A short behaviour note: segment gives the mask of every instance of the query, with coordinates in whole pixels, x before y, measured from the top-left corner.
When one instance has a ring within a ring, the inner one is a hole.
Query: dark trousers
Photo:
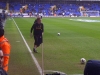
[[[40,44],[44,41],[43,40],[42,36],[38,35],[34,35],[34,41],[35,39],[34,45],[37,45],[37,47],[41,45]]]
[[[100,61],[96,60],[88,60],[84,70],[84,75],[100,75]]]

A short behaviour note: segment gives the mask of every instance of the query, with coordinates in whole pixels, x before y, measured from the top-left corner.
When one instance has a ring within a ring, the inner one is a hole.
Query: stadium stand
[[[14,15],[18,15],[20,12],[27,13],[26,15],[29,15],[31,13],[33,15],[39,14],[47,16],[53,16],[51,15],[56,16],[56,15],[59,16],[61,15],[66,16],[72,16],[70,15],[77,16],[81,16],[81,14],[79,8],[81,6],[83,6],[86,10],[84,11],[100,11],[100,2],[96,1],[97,2],[93,1],[95,2],[90,1],[86,2],[82,1],[84,2],[76,1],[67,1],[63,3],[58,2],[60,3],[55,2],[49,3],[51,2],[37,2],[39,3],[33,2],[27,2],[23,3],[19,2],[13,2],[9,3],[9,8],[10,12],[14,13],[18,13]],[[0,8],[5,8],[6,6],[6,2],[4,3],[5,2],[0,2]],[[27,5],[27,9],[24,8],[25,5]]]

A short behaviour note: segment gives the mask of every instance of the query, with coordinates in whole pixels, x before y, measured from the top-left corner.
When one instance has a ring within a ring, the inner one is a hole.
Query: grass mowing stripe
[[[69,18],[43,18],[42,20],[44,24],[44,56],[44,69],[49,70],[57,70],[63,72],[64,72],[70,75],[71,74],[81,74],[83,73],[84,65],[81,65],[80,62],[80,58],[84,57],[85,58],[88,60],[89,59],[99,59],[100,57],[99,58],[100,53],[100,49],[99,45],[100,43],[100,39],[98,38],[94,38],[98,36],[99,37],[98,33],[96,33],[96,32],[100,32],[94,28],[100,29],[94,26],[96,25],[92,25],[91,27],[91,23],[77,22],[69,21]],[[29,36],[29,31],[30,27],[33,22],[33,18],[14,18],[18,25],[18,26],[23,34],[31,49],[32,46],[33,48],[33,39],[31,39],[27,36]],[[41,66],[41,50],[42,49],[38,48],[39,54],[34,54],[38,61]],[[57,32],[59,31],[62,34],[59,36],[57,36]],[[93,32],[95,35],[93,38],[90,32]],[[98,23],[94,23],[95,24],[99,27]],[[84,30],[86,29],[87,31]]]
[[[78,21],[74,22],[66,19],[66,21],[65,20],[61,20],[60,22],[58,18],[58,22],[56,18],[56,22],[55,21],[54,19],[50,20],[50,22],[48,26],[48,28],[53,27],[53,29],[52,30],[54,30],[55,29],[55,31],[57,31],[60,32],[61,29],[62,27],[63,31],[66,31],[66,29],[78,33],[78,34],[81,34],[86,36],[89,36],[89,37],[94,37],[94,38],[97,38],[97,39],[100,38],[100,37],[98,37],[100,35],[100,31],[99,28],[100,26],[95,26],[95,23],[81,23],[81,22],[77,22]],[[55,23],[52,23],[52,22],[55,22]],[[62,23],[62,25],[60,25]],[[58,30],[59,27],[59,30]],[[51,22],[51,21],[53,21]],[[50,24],[52,24],[50,25]],[[56,23],[57,22],[57,23]],[[50,31],[49,31],[50,32]]]
[[[11,75],[40,75],[35,64],[34,64],[29,52],[28,51],[25,45],[25,44],[22,39],[14,23],[12,19],[6,21],[5,30],[5,35],[8,39],[11,45],[11,52],[10,56],[9,67],[8,74]]]
[[[37,60],[33,54],[31,50],[26,41],[24,38],[24,37],[21,32],[16,23],[14,19],[12,18],[20,34],[24,42],[30,53],[37,67],[39,71],[40,75],[45,75],[41,73],[43,73],[41,68]]]

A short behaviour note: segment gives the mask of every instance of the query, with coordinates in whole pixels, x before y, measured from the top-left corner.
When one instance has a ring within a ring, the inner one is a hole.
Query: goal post
[[[81,16],[92,17],[99,17],[99,11],[80,11],[81,15]]]

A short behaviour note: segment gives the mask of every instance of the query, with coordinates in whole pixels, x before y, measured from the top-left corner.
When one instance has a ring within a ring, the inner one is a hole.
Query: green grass
[[[11,51],[9,65],[9,69],[8,74],[11,75],[39,75],[38,71],[29,53],[20,35],[13,21],[11,20],[7,20],[5,28],[5,35],[8,39],[11,45]]]
[[[100,26],[99,22],[90,23],[86,22],[81,22],[69,20],[70,19],[87,19],[96,20],[100,20],[99,18],[43,18],[42,21],[44,25],[44,36],[43,40],[44,40],[43,44],[44,56],[44,70],[52,70],[59,71],[63,72],[67,74],[83,74],[83,72],[85,65],[82,65],[80,64],[80,60],[83,56],[86,60],[93,59],[100,60]],[[6,23],[5,29],[6,33],[5,34],[10,41],[12,47],[11,52],[9,68],[9,74],[12,75],[39,75],[38,71],[27,49],[16,27],[13,21],[8,19]],[[36,18],[14,18],[17,24],[29,46],[32,50],[34,41],[33,38],[30,38],[30,29],[35,19]],[[41,46],[37,49],[39,53],[35,54],[36,53],[33,53],[37,59],[41,67],[42,59],[41,61],[42,55]],[[62,34],[59,36],[57,36],[58,31],[59,32]],[[21,42],[16,42],[16,41],[20,41]],[[23,71],[24,69],[24,73]],[[31,74],[28,74],[29,73]]]

